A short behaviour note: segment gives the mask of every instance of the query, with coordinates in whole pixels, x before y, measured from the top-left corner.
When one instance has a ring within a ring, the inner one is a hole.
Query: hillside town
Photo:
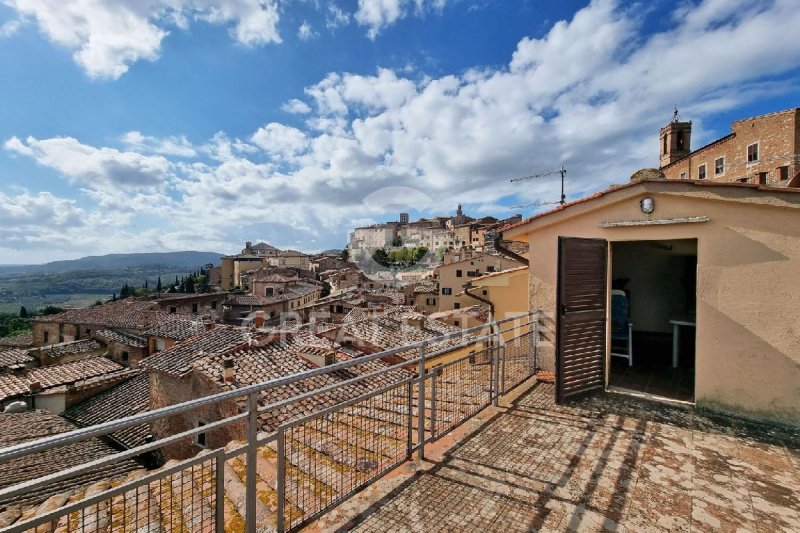
[[[800,530],[800,506],[796,428],[800,420],[800,338],[795,324],[800,260],[800,108],[734,121],[731,133],[696,150],[690,145],[692,124],[675,117],[658,135],[660,168],[644,169],[616,186],[527,217],[470,217],[458,203],[452,215],[413,220],[399,212],[398,220],[354,228],[344,250],[312,254],[252,241],[208,270],[208,290],[183,293],[165,290],[32,318],[30,332],[0,340],[0,527],[15,531],[282,531],[337,517],[324,512],[418,453],[420,462],[444,432],[467,440],[460,427],[486,408],[520,419],[474,447],[457,448],[458,463],[444,474],[443,506],[464,477],[479,478],[488,467],[465,457],[505,455],[506,480],[533,492],[534,474],[567,499],[570,487],[549,475],[571,460],[553,456],[559,437],[630,473],[643,464],[636,486],[596,471],[599,489],[584,502],[594,515],[644,528],[653,522],[676,531],[701,516],[701,528],[728,530],[734,523],[760,524],[763,531]],[[695,464],[695,475],[737,480],[728,492],[695,484],[682,466]],[[637,444],[663,452],[632,459],[636,447],[620,451],[609,435],[634,433]],[[507,393],[524,382],[539,392],[517,405],[503,404]],[[647,420],[612,414],[617,407],[666,404],[645,409]],[[516,454],[505,447],[515,433],[527,435],[530,448]],[[570,423],[557,427],[533,425],[550,410]],[[570,400],[588,391],[618,393],[614,400]],[[729,430],[700,418],[702,413],[733,417]],[[618,507],[609,488],[615,485],[636,503]],[[680,492],[690,510],[658,507]],[[521,469],[534,451],[550,454],[532,470]],[[387,490],[403,506],[412,505],[412,495]],[[755,515],[740,510],[737,501],[752,498]],[[378,511],[359,518],[364,526],[384,515]],[[774,441],[753,441],[768,426]],[[592,469],[575,458],[576,466],[588,480]],[[723,454],[712,468],[703,454]],[[513,495],[497,487],[502,502]],[[442,528],[460,530],[455,520]],[[660,487],[658,474],[671,479]]]

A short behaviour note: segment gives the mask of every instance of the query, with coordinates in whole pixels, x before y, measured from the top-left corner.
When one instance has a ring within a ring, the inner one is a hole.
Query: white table
[[[689,319],[673,319],[669,321],[673,328],[673,340],[672,363],[673,368],[677,368],[678,364],[679,347],[680,343],[679,341],[680,337],[680,326],[696,327],[696,321]]]

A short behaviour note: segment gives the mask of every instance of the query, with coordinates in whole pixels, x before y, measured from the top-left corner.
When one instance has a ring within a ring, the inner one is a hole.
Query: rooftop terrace
[[[0,531],[21,532],[40,526],[56,531],[193,531],[212,532],[309,530],[408,531],[715,530],[800,531],[800,435],[789,430],[713,418],[692,411],[641,402],[626,397],[599,395],[556,406],[552,386],[534,381],[539,316],[533,313],[526,324],[514,319],[492,330],[476,328],[468,332],[484,339],[485,348],[436,365],[436,355],[427,340],[246,386],[123,419],[0,450],[0,465],[132,427],[238,399],[239,410],[202,426],[64,471],[50,473],[0,488],[0,501],[22,504],[0,509]],[[170,461],[157,470],[131,472],[40,501],[19,501],[32,491],[40,491],[178,441],[209,434],[227,425],[242,431],[222,448],[208,448],[192,458]],[[268,429],[258,422],[263,416],[292,405],[301,407],[293,416]],[[415,350],[420,356],[400,363],[376,365],[372,372],[363,365]],[[297,384],[336,372],[343,380],[295,391]],[[359,396],[345,395],[335,402],[318,401],[330,398],[380,377]],[[507,343],[498,336],[507,326],[518,334]],[[463,332],[443,335],[455,341]]]

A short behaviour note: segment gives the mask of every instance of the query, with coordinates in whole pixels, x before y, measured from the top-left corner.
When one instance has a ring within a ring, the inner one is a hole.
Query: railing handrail
[[[359,356],[352,359],[255,384],[164,407],[115,420],[46,437],[0,449],[0,464],[18,458],[94,437],[106,435],[119,430],[165,418],[206,406],[262,392],[271,389],[331,373],[400,353],[409,351],[469,334],[476,331],[523,319],[531,319],[540,317],[541,311],[532,311],[520,315],[472,327],[368,355]],[[432,358],[490,338],[492,333],[452,347],[446,348],[422,357],[418,356],[405,361],[403,365],[411,366]],[[379,372],[384,373],[395,369],[390,367]],[[535,322],[531,320],[523,326]],[[341,386],[347,385],[346,380]]]

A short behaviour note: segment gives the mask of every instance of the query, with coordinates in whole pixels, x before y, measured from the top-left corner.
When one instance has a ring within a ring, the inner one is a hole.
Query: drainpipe
[[[483,303],[488,305],[490,309],[491,319],[492,323],[494,323],[496,319],[495,314],[495,310],[494,305],[491,301],[476,294],[471,293],[470,291],[473,287],[471,282],[467,282],[464,286],[464,294]],[[491,327],[494,333],[499,333],[499,329],[495,324]]]
[[[494,242],[494,247],[499,253],[524,265],[529,267],[529,260],[525,258],[520,255],[515,253],[502,245],[502,233],[498,233],[495,237]]]

